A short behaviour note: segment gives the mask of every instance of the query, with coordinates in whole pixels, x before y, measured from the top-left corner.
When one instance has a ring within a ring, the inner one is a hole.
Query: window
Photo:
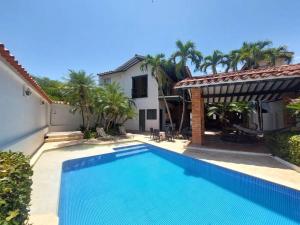
[[[132,98],[138,98],[147,97],[148,82],[147,75],[142,75],[140,76],[132,77]]]
[[[155,109],[147,109],[147,120],[156,120],[157,118],[157,110]]]
[[[104,85],[112,83],[111,82],[111,78],[110,77],[106,78],[102,78],[104,77],[100,78],[100,85]]]

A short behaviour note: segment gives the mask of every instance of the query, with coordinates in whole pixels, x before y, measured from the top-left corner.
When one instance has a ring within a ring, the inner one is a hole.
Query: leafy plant
[[[293,112],[296,116],[300,116],[300,98],[299,98],[297,99],[296,99],[291,102],[287,105],[287,108]]]
[[[167,75],[164,69],[164,65],[166,62],[164,54],[159,54],[155,56],[147,55],[144,61],[141,66],[141,70],[143,71],[147,71],[149,67],[151,70],[151,74],[155,79],[158,85],[159,90],[162,95],[165,105],[168,115],[170,122],[171,127],[173,127],[173,123],[169,107],[167,102],[165,96],[163,88],[164,85],[167,81]]]
[[[202,71],[206,73],[207,72],[207,68],[211,68],[213,74],[217,74],[217,66],[219,65],[223,65],[224,63],[224,55],[221,51],[217,50],[215,50],[212,55],[207,56],[204,58],[204,62],[201,64],[200,69]]]
[[[179,40],[177,40],[176,43],[177,50],[173,53],[170,60],[168,61],[173,61],[173,65],[175,65],[175,69],[177,78],[181,79],[185,77],[183,76],[186,72],[187,63],[189,62],[193,65],[195,65],[195,70],[199,69],[200,67],[201,62],[203,59],[202,53],[196,49],[196,47],[194,43],[190,41],[183,43]],[[182,113],[179,128],[179,132],[180,134],[182,129],[186,108],[186,92],[184,89],[182,92]]]
[[[251,108],[250,108],[248,103],[246,102],[233,102],[229,103],[209,103],[207,106],[207,115],[208,117],[212,117],[214,115],[218,115],[220,121],[223,126],[225,126],[225,124],[229,122],[229,119],[227,118],[227,114],[231,112],[234,112],[244,114],[248,114],[249,111],[250,113]]]
[[[71,112],[75,112],[79,110],[82,116],[83,126],[85,130],[89,130],[93,112],[93,104],[95,84],[92,75],[88,75],[83,71],[76,71],[70,70],[65,87],[65,100],[73,107]]]
[[[274,132],[265,136],[266,144],[269,148],[273,154],[288,161],[297,165],[300,166],[300,137],[299,133],[287,132]]]
[[[22,225],[28,223],[28,218],[30,198],[31,188],[32,182],[31,177],[33,173],[29,163],[29,159],[21,153],[9,152],[0,152],[0,225]]]
[[[100,87],[95,90],[94,107],[94,113],[98,115],[97,118],[97,123],[104,127],[106,131],[110,130],[113,126],[122,125],[129,119],[133,119],[136,115],[136,111],[134,102],[125,95],[122,90],[118,83],[113,82],[102,87]]]
[[[64,99],[63,94],[63,89],[64,83],[56,80],[52,80],[46,77],[39,77],[35,76],[33,77],[35,80],[46,93],[52,100],[61,101],[65,100]]]

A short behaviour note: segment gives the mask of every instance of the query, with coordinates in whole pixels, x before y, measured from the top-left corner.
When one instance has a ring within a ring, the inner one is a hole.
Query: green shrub
[[[290,162],[300,166],[300,134],[298,134],[294,132],[276,132],[278,133],[274,133],[266,135],[265,139],[267,147],[271,150],[271,153]]]
[[[97,133],[90,130],[86,131],[84,133],[84,139],[88,139],[95,138],[97,135]]]
[[[0,152],[0,225],[22,225],[28,223],[28,218],[29,208],[31,189],[32,182],[31,177],[33,173],[29,163],[29,159],[21,153],[9,152]]]
[[[290,153],[290,161],[295,164],[300,166],[300,135],[294,135],[289,139]]]

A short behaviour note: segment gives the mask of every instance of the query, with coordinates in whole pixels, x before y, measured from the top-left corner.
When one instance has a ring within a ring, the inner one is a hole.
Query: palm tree
[[[266,60],[268,53],[268,48],[271,46],[272,42],[270,41],[259,41],[255,42],[244,42],[240,50],[240,59],[243,64],[244,64],[242,68],[242,69],[246,70],[251,69],[255,69],[259,67],[259,63],[264,60]]]
[[[65,100],[73,107],[71,112],[77,112],[75,111],[80,110],[82,116],[83,126],[87,132],[90,128],[90,123],[92,115],[93,109],[93,90],[95,87],[95,83],[92,75],[88,75],[82,70],[78,71],[70,70],[65,88]]]
[[[223,67],[226,67],[225,72],[228,72],[230,70],[234,71],[234,72],[238,70],[238,66],[240,62],[240,51],[238,50],[233,50],[228,54],[224,55],[222,60],[221,63]]]
[[[122,125],[129,119],[135,118],[136,112],[135,105],[133,101],[126,96],[123,92],[119,84],[114,82],[110,84],[107,84],[103,87],[99,87],[95,89],[96,94],[95,95],[94,111],[97,116],[97,125],[101,125],[107,131],[115,126]]]
[[[215,50],[212,55],[207,56],[204,58],[204,62],[201,64],[200,69],[202,71],[206,73],[207,72],[207,68],[211,68],[213,74],[217,74],[217,66],[221,64],[223,65],[224,63],[224,55],[221,51],[217,50]]]
[[[209,103],[208,106],[207,111],[207,115],[208,117],[212,117],[214,115],[218,115],[219,119],[223,128],[224,126],[225,128],[226,124],[230,123],[229,119],[227,118],[227,114],[230,112],[234,112],[246,115],[251,111],[251,109],[248,103],[249,102],[233,102],[229,103]]]
[[[159,90],[163,98],[170,122],[171,127],[173,128],[173,123],[171,115],[168,104],[166,100],[164,92],[163,87],[167,81],[167,75],[164,69],[163,70],[164,65],[166,62],[164,54],[158,54],[155,56],[147,55],[141,66],[141,70],[144,71],[148,71],[149,67],[151,67],[151,74],[155,79],[158,85]]]
[[[186,68],[188,60],[189,62],[190,60],[191,64],[195,65],[195,70],[198,70],[200,66],[201,62],[203,58],[202,54],[200,51],[196,50],[196,47],[194,43],[188,40],[185,44],[178,40],[176,41],[177,51],[172,54],[171,59],[174,62],[176,66],[176,76],[180,78],[179,76],[186,73]],[[182,104],[183,108],[181,118],[179,129],[179,133],[181,132],[183,124],[185,112],[185,92],[183,89],[182,93],[183,97]]]
[[[281,59],[286,60],[284,61],[288,63],[286,64],[290,64],[293,58],[294,53],[289,51],[288,50],[286,46],[280,46],[277,48],[271,48],[267,50],[267,55],[266,60],[269,66],[275,66],[278,59]]]

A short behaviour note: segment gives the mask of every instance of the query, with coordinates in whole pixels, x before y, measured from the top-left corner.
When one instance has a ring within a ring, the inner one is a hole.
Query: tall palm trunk
[[[169,107],[164,94],[163,91],[162,87],[161,86],[160,84],[159,87],[161,91],[162,95],[165,105],[165,106],[167,110],[168,115],[170,122],[170,124],[173,130],[173,123],[169,108]]]
[[[183,95],[182,106],[182,112],[180,124],[179,128],[179,132],[180,134],[182,129],[185,113],[185,92],[183,89],[183,93],[182,97]]]

